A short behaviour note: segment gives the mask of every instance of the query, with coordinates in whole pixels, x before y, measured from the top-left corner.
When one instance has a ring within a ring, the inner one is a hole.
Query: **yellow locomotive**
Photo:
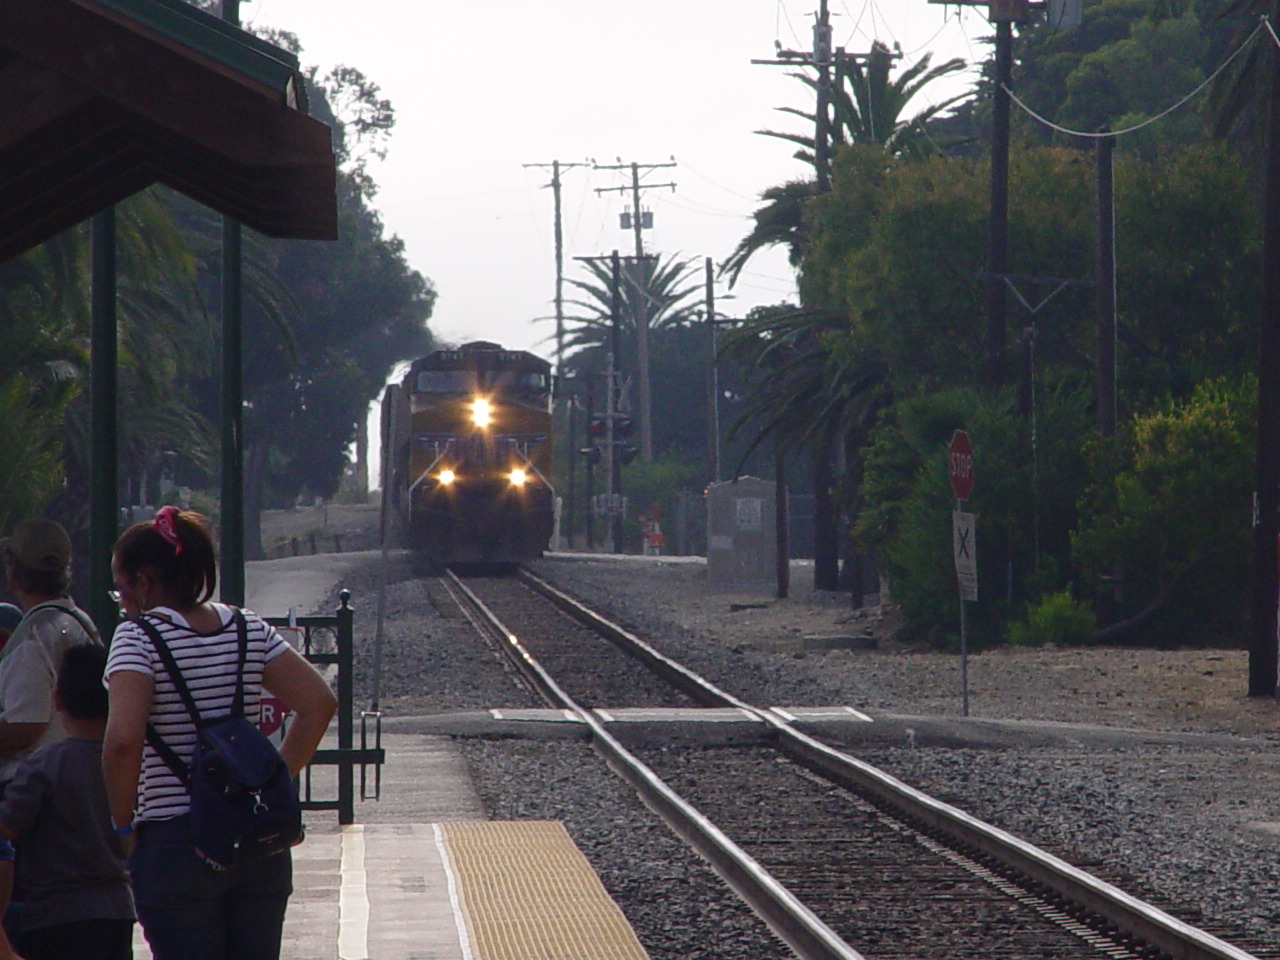
[[[439,349],[413,362],[401,383],[389,387],[383,401],[383,436],[387,452],[388,476],[383,487],[410,543],[433,566],[452,564],[512,565],[542,555],[553,531],[555,494],[551,479],[551,421],[552,383],[550,364],[528,352],[508,350],[489,342],[472,342],[455,349]]]

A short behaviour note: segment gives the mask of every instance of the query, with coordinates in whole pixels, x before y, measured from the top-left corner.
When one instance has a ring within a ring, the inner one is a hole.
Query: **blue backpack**
[[[180,696],[196,730],[197,740],[191,763],[185,763],[148,722],[145,738],[174,774],[186,785],[190,796],[190,818],[196,854],[215,870],[224,870],[278,853],[302,841],[304,834],[300,806],[294,782],[279,751],[261,731],[244,716],[244,675],[248,652],[247,628],[242,611],[233,612],[240,643],[232,711],[228,716],[210,721],[202,720],[193,697],[164,638],[144,616],[134,620],[150,638]]]

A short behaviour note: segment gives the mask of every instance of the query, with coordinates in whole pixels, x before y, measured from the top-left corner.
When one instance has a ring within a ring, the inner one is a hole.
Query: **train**
[[[544,554],[554,529],[556,494],[552,481],[552,365],[528,351],[505,349],[496,343],[477,341],[455,348],[439,349],[413,361],[400,383],[389,385],[383,399],[384,492],[408,544],[433,568],[467,565],[511,567]]]

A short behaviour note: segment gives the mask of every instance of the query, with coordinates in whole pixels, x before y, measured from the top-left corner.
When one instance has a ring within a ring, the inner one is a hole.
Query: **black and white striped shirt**
[[[214,603],[223,627],[210,633],[197,633],[177,611],[163,606],[147,612],[149,618],[166,642],[194,698],[202,720],[218,719],[230,715],[235,692],[239,642],[231,607]],[[138,625],[130,621],[118,625],[110,648],[105,676],[108,680],[116,671],[129,670],[151,677],[156,686],[149,721],[178,756],[189,762],[196,743],[195,727],[152,642]],[[137,821],[169,819],[186,813],[190,807],[187,789],[150,745],[145,743],[136,816]],[[287,645],[280,635],[253,612],[244,610],[249,646],[244,678],[244,714],[253,721],[258,719],[262,676],[265,666],[285,651]]]

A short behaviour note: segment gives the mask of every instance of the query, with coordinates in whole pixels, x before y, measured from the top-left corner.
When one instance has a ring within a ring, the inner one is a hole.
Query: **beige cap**
[[[34,570],[50,572],[61,572],[68,568],[71,561],[72,545],[66,530],[56,522],[41,518],[20,521],[11,536],[0,542],[0,550],[10,553],[24,566]]]

